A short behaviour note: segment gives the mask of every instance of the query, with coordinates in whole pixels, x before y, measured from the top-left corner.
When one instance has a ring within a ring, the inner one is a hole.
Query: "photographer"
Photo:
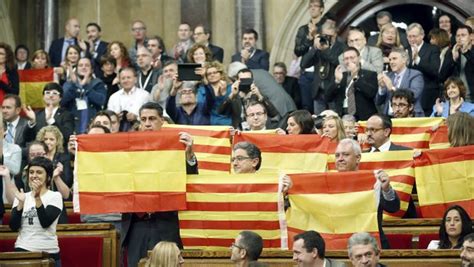
[[[238,79],[233,83],[231,92],[229,96],[221,105],[217,110],[219,114],[232,114],[232,126],[236,129],[243,129],[248,127],[242,127],[242,122],[246,120],[242,115],[249,102],[258,102],[263,104],[270,118],[279,115],[278,111],[271,103],[268,98],[262,95],[258,87],[254,84],[252,72],[248,69],[241,69],[237,75]]]
[[[269,53],[265,51],[256,48],[256,43],[258,39],[258,33],[253,29],[245,29],[242,34],[242,50],[231,57],[231,62],[239,62],[243,63],[247,65],[249,69],[263,69],[267,71],[269,70]]]
[[[327,103],[324,99],[324,94],[328,87],[330,81],[334,79],[334,71],[338,63],[338,57],[343,51],[345,47],[343,43],[336,40],[337,35],[335,27],[329,23],[323,23],[321,33],[314,35],[313,46],[303,56],[301,62],[301,68],[308,68],[313,66],[315,70],[311,96],[314,102],[314,114],[318,114],[329,107],[330,108],[334,109],[334,103]]]

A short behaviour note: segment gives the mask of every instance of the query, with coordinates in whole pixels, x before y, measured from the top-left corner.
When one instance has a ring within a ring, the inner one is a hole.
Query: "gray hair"
[[[424,36],[425,34],[424,30],[421,24],[417,23],[412,23],[408,26],[407,31],[407,32],[415,28],[418,28],[421,34]]]
[[[361,149],[360,145],[356,140],[348,138],[343,138],[345,139],[340,140],[338,144],[338,146],[343,145],[350,144],[352,147],[352,149],[356,155],[361,155]]]
[[[352,255],[352,247],[356,246],[357,245],[372,245],[374,252],[378,255],[380,251],[378,247],[377,240],[367,232],[357,232],[359,233],[355,233],[349,238],[348,243],[348,253],[350,258]]]
[[[261,150],[254,144],[249,142],[243,141],[244,142],[240,142],[234,145],[233,150],[234,151],[238,150],[236,149],[241,149],[246,151],[249,157],[252,159],[258,158],[259,160],[259,162],[256,167],[256,170],[259,170],[262,160],[261,154]]]
[[[380,19],[384,17],[388,17],[390,20],[391,22],[392,20],[392,16],[390,12],[386,11],[381,11],[376,14],[376,19]]]
[[[393,48],[392,49],[390,53],[399,53],[401,56],[406,62],[407,65],[409,61],[409,57],[407,51],[403,48],[395,47]]]
[[[349,114],[343,115],[342,119],[341,117],[342,121],[353,122],[355,123],[356,122],[356,118],[352,115]]]

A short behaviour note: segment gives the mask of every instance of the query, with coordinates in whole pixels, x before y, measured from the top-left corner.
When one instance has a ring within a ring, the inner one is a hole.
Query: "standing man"
[[[137,73],[137,87],[146,91],[149,93],[151,92],[153,87],[157,82],[159,75],[159,70],[152,67],[152,54],[148,49],[144,47],[140,47],[137,51],[137,64],[138,68]]]
[[[192,37],[193,33],[189,24],[187,23],[181,23],[178,28],[177,37],[178,35],[178,43],[174,45],[172,49],[169,54],[173,58],[180,63],[185,62],[186,62],[187,52],[189,48],[193,45]]]
[[[440,52],[438,47],[424,42],[423,39],[425,35],[424,30],[420,24],[416,23],[413,23],[408,26],[407,37],[408,35],[408,41],[411,47],[408,51],[409,57],[410,59],[408,67],[419,71],[423,74],[424,84],[423,93],[421,97],[421,103],[424,113],[424,115],[428,117],[432,112],[435,101],[440,95],[440,92],[438,84],[438,71],[440,67]]]
[[[265,51],[256,48],[256,43],[258,39],[258,33],[253,29],[245,29],[242,34],[242,50],[233,55],[231,59],[232,62],[238,61],[246,65],[250,69],[262,69],[268,71],[269,69],[269,53]]]
[[[275,79],[285,90],[292,98],[296,105],[298,109],[302,109],[301,100],[301,95],[300,88],[298,83],[298,79],[297,79],[293,77],[287,76],[287,68],[285,63],[283,62],[276,62],[273,67],[273,76]]]
[[[122,214],[121,238],[121,247],[127,251],[128,259],[128,266],[137,266],[140,259],[147,256],[147,252],[153,248],[159,241],[169,241],[174,242],[182,249],[182,243],[179,232],[179,220],[177,211],[169,211],[165,212],[155,212],[142,214],[140,213],[126,213]],[[141,106],[139,111],[140,123],[139,131],[160,131],[163,123],[163,109],[156,103],[148,102]],[[198,169],[197,160],[193,150],[193,139],[188,133],[182,132],[179,135],[179,140],[186,148],[185,152],[186,158],[186,174],[198,174]]]
[[[207,27],[201,24],[199,24],[194,28],[194,32],[193,35],[195,43],[200,43],[208,47],[211,52],[212,52],[213,60],[216,60],[222,63],[223,61],[224,55],[224,51],[221,47],[214,45],[210,43],[211,37],[211,30]]]
[[[94,22],[89,22],[86,27],[86,31],[89,45],[89,52],[91,56],[95,76],[102,79],[103,75],[101,68],[100,59],[106,54],[107,50],[108,43],[101,40],[101,28],[98,24]]]
[[[35,133],[34,127],[36,123],[35,118],[27,119],[20,117],[20,113],[22,110],[22,105],[20,97],[17,95],[11,94],[7,94],[4,98],[2,105],[3,124],[4,124],[5,133],[4,141],[10,144],[15,144],[19,146],[24,149],[27,143],[34,140],[36,132]],[[30,108],[29,111],[33,112]]]
[[[362,28],[358,27],[351,27],[348,34],[347,39],[347,45],[355,48],[360,52],[360,58],[361,68],[366,70],[373,71],[377,73],[382,72],[383,68],[383,55],[381,49],[377,47],[367,45],[367,40],[365,36],[365,32]],[[343,58],[340,54],[339,61],[341,65],[343,62]]]
[[[145,23],[141,20],[136,20],[132,22],[132,28],[131,28],[133,39],[134,37],[134,42],[133,46],[129,49],[129,55],[133,65],[137,64],[136,63],[136,56],[138,48],[143,47],[147,48],[147,41],[148,43],[147,34],[147,29]]]
[[[51,65],[54,67],[59,67],[62,61],[64,61],[67,48],[71,45],[78,45],[82,50],[81,54],[82,58],[88,54],[88,44],[79,38],[80,30],[80,24],[78,19],[74,18],[67,19],[65,26],[65,33],[64,37],[54,40],[51,44],[49,50],[49,54]]]
[[[293,241],[293,260],[301,267],[342,267],[347,266],[343,263],[339,262],[329,259],[325,257],[325,242],[322,236],[318,232],[310,230],[294,236]]]
[[[164,53],[165,49],[165,45],[163,39],[159,36],[155,35],[155,36],[149,38],[148,41],[147,47],[150,51],[152,55],[152,62],[151,64],[153,68],[158,70],[161,75],[161,73],[164,64],[168,61],[173,60],[173,58],[168,56]]]

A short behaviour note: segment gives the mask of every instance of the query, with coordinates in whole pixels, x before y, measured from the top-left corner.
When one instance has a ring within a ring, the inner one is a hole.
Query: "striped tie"
[[[12,144],[14,143],[13,128],[13,124],[9,122],[7,125],[7,133],[5,137],[5,141]]]

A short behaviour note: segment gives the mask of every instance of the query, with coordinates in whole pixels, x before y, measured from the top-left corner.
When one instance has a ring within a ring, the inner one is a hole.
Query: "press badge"
[[[87,103],[84,99],[78,98],[74,99],[76,100],[76,104],[77,110],[83,110],[87,109]]]

